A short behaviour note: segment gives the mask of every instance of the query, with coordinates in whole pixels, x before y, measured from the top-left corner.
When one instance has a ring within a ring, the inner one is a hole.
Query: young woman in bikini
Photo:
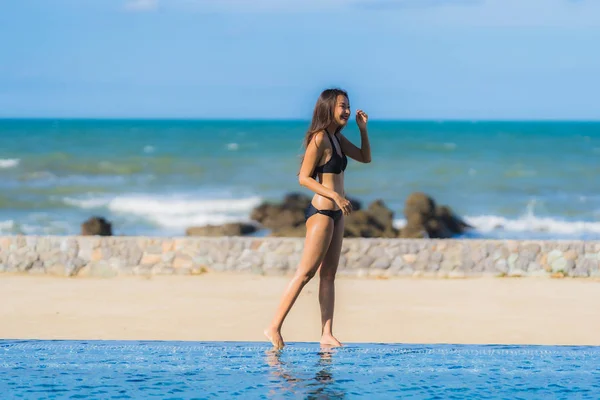
[[[339,89],[327,89],[321,93],[315,106],[311,123],[304,140],[305,152],[299,174],[299,184],[315,193],[306,212],[306,235],[303,254],[295,274],[284,291],[279,306],[271,323],[263,332],[276,348],[284,348],[284,342],[280,332],[283,322],[304,286],[308,283],[318,270],[320,271],[319,298],[322,325],[321,344],[331,346],[341,346],[340,342],[334,337],[332,331],[335,293],[334,281],[341,251],[344,231],[344,217],[352,211],[351,203],[345,198],[344,177],[348,157],[363,163],[371,163],[371,152],[367,129],[368,115],[361,110],[356,111],[356,120],[361,136],[361,147],[359,148],[342,135],[341,130],[346,126],[351,115],[349,100],[346,92]]]

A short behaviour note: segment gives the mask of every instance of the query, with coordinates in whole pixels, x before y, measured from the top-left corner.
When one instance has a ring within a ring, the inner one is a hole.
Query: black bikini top
[[[342,155],[339,155],[336,150],[332,137],[326,129],[327,136],[328,136],[332,146],[332,155],[328,161],[324,164],[316,167],[314,170],[313,177],[318,173],[330,173],[339,174],[346,169],[347,163],[347,158],[342,149],[339,141],[336,136],[336,142],[337,140]]]

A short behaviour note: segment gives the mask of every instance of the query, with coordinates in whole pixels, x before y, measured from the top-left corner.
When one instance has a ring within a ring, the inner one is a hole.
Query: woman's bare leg
[[[315,214],[308,219],[306,223],[307,229],[305,242],[302,257],[295,274],[289,283],[284,292],[274,317],[269,327],[263,332],[276,348],[281,348],[285,345],[281,333],[281,328],[286,317],[297,298],[303,288],[315,274],[322,262],[328,249],[334,229],[334,224],[332,218],[319,214]]]
[[[341,253],[344,230],[344,219],[343,217],[335,223],[334,230],[329,248],[323,260],[320,270],[319,301],[321,310],[322,328],[321,344],[327,346],[341,346],[341,343],[332,334],[335,299],[335,278]]]

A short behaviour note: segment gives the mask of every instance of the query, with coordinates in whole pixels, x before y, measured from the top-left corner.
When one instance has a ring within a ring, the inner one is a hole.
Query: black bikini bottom
[[[325,210],[327,209],[322,210],[316,209],[311,203],[307,208],[305,214],[305,221],[313,215],[317,214],[318,213],[327,216],[331,218],[336,222],[341,218],[343,214],[342,210]]]

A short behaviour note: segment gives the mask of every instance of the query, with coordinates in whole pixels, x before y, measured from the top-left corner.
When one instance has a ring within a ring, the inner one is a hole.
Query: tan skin
[[[319,270],[319,300],[321,311],[322,330],[320,343],[325,346],[341,346],[340,342],[335,338],[332,331],[335,294],[334,282],[342,247],[344,228],[344,217],[340,218],[335,224],[331,217],[316,213],[306,221],[306,236],[303,253],[295,274],[287,286],[271,323],[264,333],[276,349],[282,349],[285,344],[280,332],[283,322],[304,286],[305,286]],[[335,149],[326,136],[327,132],[317,132],[308,145],[299,175],[299,184],[315,192],[311,202],[317,209],[342,210],[344,216],[349,215],[352,211],[351,203],[345,198],[344,183],[344,171],[340,174],[326,173],[318,174],[318,181],[311,176],[314,168],[327,162],[335,151],[340,155],[340,150],[335,140]],[[361,148],[357,147],[340,133],[336,135],[343,151],[348,157],[363,163],[371,163],[371,153],[367,130],[368,115],[361,110],[357,110],[355,118],[361,134]],[[333,121],[327,130],[333,135],[338,129],[346,125],[350,116],[350,107],[348,99],[340,94],[336,100]]]

